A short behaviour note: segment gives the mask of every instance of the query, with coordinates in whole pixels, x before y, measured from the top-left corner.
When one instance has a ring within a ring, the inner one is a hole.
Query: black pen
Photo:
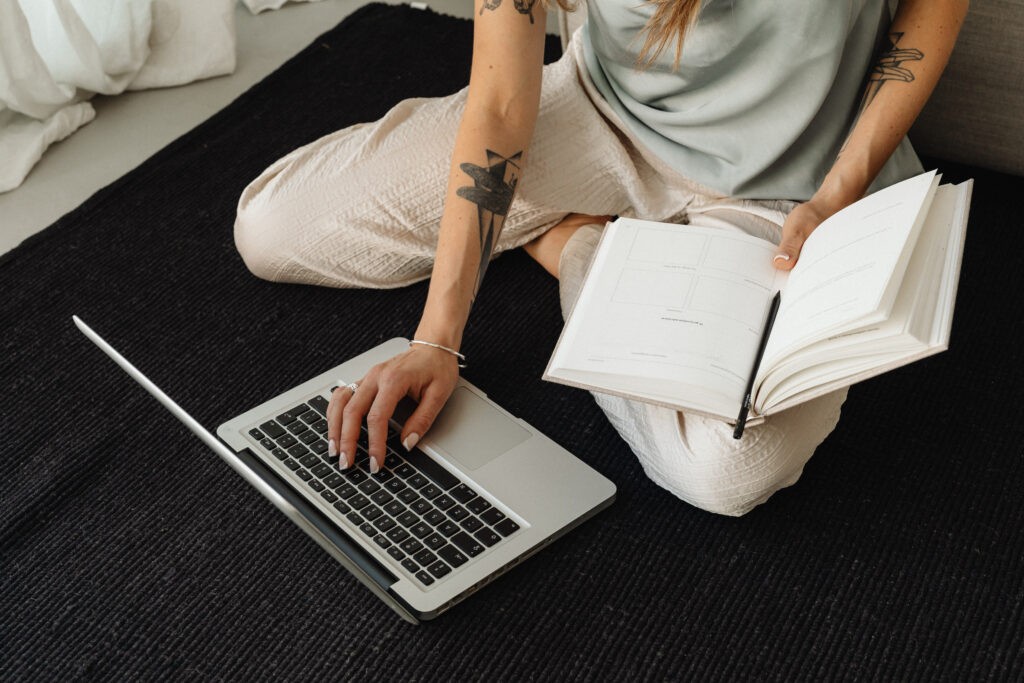
[[[772,328],[781,302],[781,290],[772,297],[765,324],[749,378],[733,435],[734,439],[740,439],[743,433],[752,400],[752,393],[755,380],[767,343]]]

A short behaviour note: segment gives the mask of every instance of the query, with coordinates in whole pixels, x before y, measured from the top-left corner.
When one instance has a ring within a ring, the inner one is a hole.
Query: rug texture
[[[406,7],[370,5],[355,14],[221,112],[4,258],[0,266],[2,476],[0,480],[0,680],[275,680],[1020,679],[1024,676],[1024,550],[1021,279],[1024,251],[1019,210],[1022,179],[938,162],[947,179],[977,178],[951,351],[854,387],[839,426],[811,461],[800,481],[742,519],[721,518],[690,507],[652,484],[587,393],[539,380],[561,326],[556,282],[519,250],[493,263],[465,334],[466,376],[513,413],[534,424],[618,484],[616,505],[433,622],[416,627],[404,624],[137,387],[72,326],[71,314],[82,316],[209,428],[391,336],[412,334],[426,293],[425,284],[389,291],[344,291],[270,284],[250,276],[232,245],[234,206],[245,184],[280,155],[340,127],[377,118],[401,98],[452,93],[467,82],[472,23]]]

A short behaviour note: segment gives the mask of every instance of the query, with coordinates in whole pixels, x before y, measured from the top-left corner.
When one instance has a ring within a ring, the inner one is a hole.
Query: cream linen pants
[[[454,139],[466,97],[465,89],[447,98],[404,100],[376,123],[356,125],[323,137],[277,161],[247,187],[240,198],[235,229],[236,246],[252,273],[267,280],[344,287],[398,288],[430,277]],[[741,230],[777,242],[792,202],[739,200],[723,197],[664,166],[629,135],[592,89],[582,64],[578,42],[574,41],[560,61],[545,68],[540,111],[524,174],[494,254],[531,242],[569,213],[615,214]],[[769,417],[764,423],[747,429],[742,440],[734,440],[726,423],[595,392],[594,398],[637,457],[650,479],[685,501],[710,512],[739,516],[796,481],[818,444],[834,429],[846,394],[843,390]],[[560,293],[563,315],[571,308],[600,235],[600,226],[585,226],[570,239],[560,259]]]

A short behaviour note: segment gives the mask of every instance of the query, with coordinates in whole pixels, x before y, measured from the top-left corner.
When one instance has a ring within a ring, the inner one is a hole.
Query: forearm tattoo
[[[892,81],[911,82],[915,80],[914,73],[902,65],[906,62],[920,61],[924,56],[923,52],[914,48],[900,48],[896,46],[904,35],[901,31],[888,34],[887,44],[881,53],[875,65],[869,75],[867,87],[860,108],[861,112],[870,104],[886,81]]]
[[[904,34],[903,32],[894,32],[887,35],[884,44],[880,46],[879,56],[868,76],[864,93],[851,129],[851,133],[859,118],[875,98],[885,82],[890,81],[911,82],[915,80],[914,73],[903,65],[907,62],[921,61],[924,57],[924,53],[920,49],[896,47]],[[840,151],[840,155],[844,151],[849,140],[849,136]]]
[[[534,6],[537,0],[513,0],[514,7],[518,13],[528,16],[532,25],[534,22],[534,18],[532,12]],[[481,16],[485,10],[494,11],[501,5],[502,0],[485,0],[480,12]]]
[[[480,239],[480,261],[474,293],[478,292],[492,252],[502,228],[510,207],[519,177],[522,151],[506,157],[487,149],[487,166],[483,167],[470,163],[461,163],[459,168],[473,179],[475,185],[461,187],[456,190],[457,195],[477,205],[479,235]]]

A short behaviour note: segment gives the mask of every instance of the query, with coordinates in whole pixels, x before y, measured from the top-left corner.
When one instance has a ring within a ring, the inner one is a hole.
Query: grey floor
[[[236,15],[238,65],[234,74],[174,88],[133,92],[113,97],[94,98],[97,118],[67,139],[51,147],[20,188],[0,195],[0,255],[72,210],[99,189],[127,173],[159,149],[214,114],[321,34],[366,2],[362,0],[322,0],[318,2],[288,4],[281,9],[253,16],[239,4]],[[472,0],[430,0],[429,6],[437,11],[466,18],[473,14]]]

